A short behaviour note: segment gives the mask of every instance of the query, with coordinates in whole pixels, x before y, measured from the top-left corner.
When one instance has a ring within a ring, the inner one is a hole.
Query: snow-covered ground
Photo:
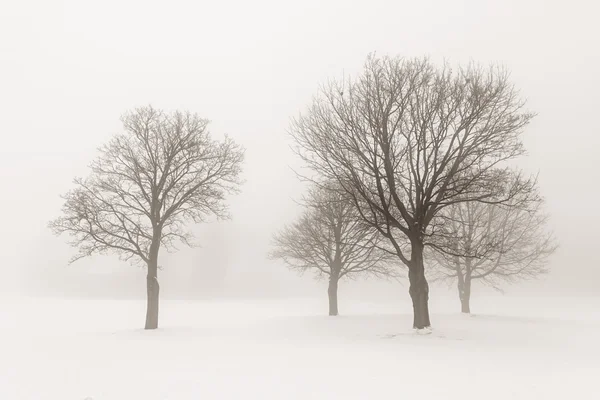
[[[351,304],[340,298],[343,316],[332,318],[319,314],[326,310],[322,301],[295,300],[275,301],[162,301],[159,331],[143,331],[144,301],[34,299],[4,300],[0,308],[0,399],[63,400],[92,400],[285,399],[503,399],[537,399],[598,398],[600,368],[600,298],[509,299],[474,299],[474,308],[490,311],[469,317],[455,312],[456,303],[432,299],[434,332],[426,337],[412,333],[408,305]]]

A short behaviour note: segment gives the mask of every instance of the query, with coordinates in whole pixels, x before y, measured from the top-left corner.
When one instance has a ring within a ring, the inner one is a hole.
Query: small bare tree
[[[363,221],[379,231],[393,247],[398,258],[407,266],[414,312],[413,327],[419,329],[430,327],[428,303],[429,286],[426,279],[423,253],[429,237],[436,234],[436,216],[445,207],[465,201],[486,201],[502,204],[521,192],[528,192],[534,180],[526,178],[517,178],[509,188],[501,184],[511,172],[505,162],[525,153],[519,135],[534,115],[523,110],[524,104],[509,81],[507,72],[499,68],[483,69],[471,66],[453,71],[449,67],[437,68],[426,59],[378,58],[369,56],[362,74],[355,80],[332,82],[324,87],[306,112],[292,122],[291,133],[297,145],[296,151],[313,172],[312,180],[335,180],[353,200]]]
[[[329,316],[338,316],[338,281],[344,277],[352,278],[360,274],[368,274],[380,277],[393,277],[396,272],[390,262],[392,258],[389,252],[381,247],[382,238],[377,231],[363,223],[353,204],[344,193],[329,187],[314,187],[304,201],[307,210],[294,224],[287,226],[274,236],[274,249],[269,253],[269,258],[283,260],[288,267],[301,272],[312,270],[320,277],[328,277]]]
[[[225,195],[239,190],[243,149],[227,137],[221,142],[212,140],[207,127],[208,121],[188,112],[165,113],[147,106],[122,116],[124,133],[118,134],[99,150],[101,155],[91,164],[91,174],[85,179],[75,179],[76,188],[64,195],[63,216],[48,224],[56,234],[68,233],[72,239],[70,244],[80,250],[71,262],[96,254],[115,253],[125,260],[143,263],[147,268],[147,309],[145,329],[155,329],[158,325],[159,285],[157,279],[159,250],[162,245],[171,251],[177,241],[190,245],[191,236],[185,227],[188,222],[200,223],[209,215],[227,219],[228,215],[224,202]]]
[[[502,281],[512,282],[518,280],[536,277],[547,272],[547,261],[557,248],[553,235],[544,229],[548,218],[542,211],[543,200],[539,199],[521,205],[500,205],[471,202],[454,204],[444,210],[446,234],[436,236],[437,244],[428,249],[435,263],[434,274],[441,280],[456,281],[462,313],[470,313],[471,281],[478,280],[499,290],[498,284]]]

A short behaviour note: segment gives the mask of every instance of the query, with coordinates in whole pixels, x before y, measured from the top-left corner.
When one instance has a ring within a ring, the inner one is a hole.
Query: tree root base
[[[415,332],[420,335],[428,335],[432,333],[432,329],[431,326],[427,326],[429,327],[421,328],[414,328]]]

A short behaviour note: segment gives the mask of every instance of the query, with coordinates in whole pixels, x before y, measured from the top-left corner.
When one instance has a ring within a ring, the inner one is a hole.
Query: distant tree
[[[428,328],[430,324],[428,304],[429,286],[426,278],[423,254],[428,238],[436,233],[436,215],[452,204],[469,201],[487,201],[502,204],[521,192],[527,192],[533,183],[533,179],[519,178],[508,188],[501,184],[511,172],[505,162],[524,153],[520,135],[534,115],[523,110],[524,103],[509,80],[509,73],[499,68],[482,69],[474,66],[453,70],[446,66],[439,69],[426,59],[378,58],[371,56],[367,61],[363,73],[355,80],[335,82],[325,85],[308,110],[292,122],[291,133],[297,146],[295,150],[313,172],[309,179],[318,181],[323,179],[336,181],[353,200],[363,221],[380,232],[394,249],[398,258],[407,266],[414,312],[413,328]]]
[[[269,253],[269,258],[283,260],[288,267],[301,272],[314,271],[318,277],[328,277],[329,316],[338,316],[338,281],[344,277],[352,278],[360,274],[368,274],[380,277],[393,277],[396,272],[390,262],[392,258],[389,251],[382,248],[382,239],[378,232],[362,222],[353,204],[344,193],[328,187],[315,187],[309,191],[309,195],[304,200],[306,211],[296,222],[284,228],[274,236],[274,249]]]
[[[71,262],[96,254],[115,253],[125,260],[143,263],[147,268],[147,308],[145,329],[155,329],[158,325],[159,285],[157,279],[159,250],[162,245],[171,251],[177,241],[190,245],[191,234],[185,229],[188,222],[200,223],[207,217],[228,218],[224,195],[239,191],[241,166],[244,150],[227,137],[221,142],[213,140],[207,128],[208,121],[188,112],[165,113],[149,106],[126,114],[122,118],[124,132],[115,136],[99,150],[101,155],[91,164],[91,174],[85,179],[77,178],[74,182],[76,187],[64,196],[63,216],[48,224],[56,234],[68,233],[72,239],[70,244],[80,250]]]
[[[472,281],[478,280],[499,290],[498,284],[503,281],[512,282],[518,280],[536,277],[547,272],[547,261],[557,248],[553,235],[545,229],[547,217],[542,211],[543,200],[538,200],[518,205],[500,205],[471,202],[454,204],[443,211],[446,215],[446,234],[436,236],[437,244],[428,248],[435,265],[434,272],[440,280],[456,281],[463,314],[470,313],[470,302]]]

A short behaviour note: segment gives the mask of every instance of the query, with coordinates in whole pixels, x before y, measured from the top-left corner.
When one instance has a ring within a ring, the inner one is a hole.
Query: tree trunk
[[[428,300],[429,286],[424,273],[423,250],[423,243],[417,243],[412,245],[411,262],[409,268],[409,280],[410,284],[409,291],[413,304],[413,311],[414,315],[413,324],[413,329],[423,329],[431,326],[428,307]]]
[[[157,279],[158,263],[158,253],[160,242],[160,232],[155,232],[153,240],[150,247],[149,258],[147,266],[147,308],[145,325],[145,329],[157,329],[158,325],[159,299],[159,284]]]
[[[461,312],[469,314],[470,312],[469,296],[465,297],[462,297],[461,300]]]
[[[147,278],[147,311],[146,316],[145,329],[156,329],[158,326],[159,296],[159,284],[156,275],[156,273],[152,274],[148,271]]]
[[[464,313],[470,313],[470,300],[471,288],[471,284],[470,280],[465,280],[464,285],[463,283],[462,288],[459,288],[459,292],[461,304],[461,312]]]
[[[328,288],[329,308],[329,316],[338,316],[338,299],[337,295],[338,291],[338,278],[334,276],[330,276],[329,284]]]
[[[471,265],[471,260],[467,257],[464,263],[464,274],[461,264],[457,259],[455,262],[455,268],[457,276],[458,289],[459,297],[461,304],[461,313],[470,313],[470,305],[471,283],[472,270]]]

